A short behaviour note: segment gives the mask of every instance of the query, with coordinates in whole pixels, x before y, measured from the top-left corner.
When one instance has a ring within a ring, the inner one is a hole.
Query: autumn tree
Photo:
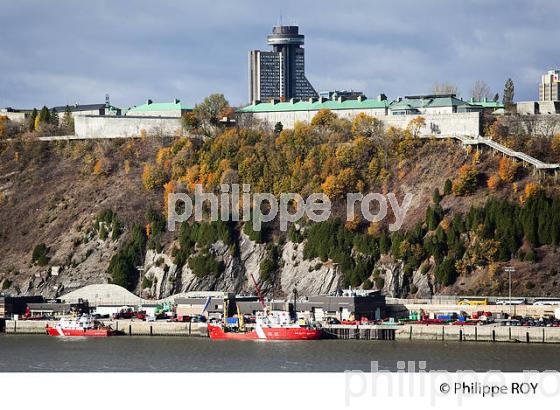
[[[51,120],[51,114],[49,110],[46,106],[43,106],[36,120],[35,126],[35,130],[37,130],[42,127],[44,127],[49,124],[50,124]]]
[[[320,109],[314,116],[311,121],[311,126],[316,127],[323,129],[332,129],[338,117],[334,112],[328,109]]]
[[[426,125],[425,117],[419,116],[411,120],[407,126],[407,128],[411,133],[414,138],[417,138],[420,134],[421,129],[425,127]]]
[[[7,116],[0,116],[0,138],[6,138],[8,133],[8,126],[10,121],[9,120]]]
[[[196,105],[193,111],[200,125],[208,135],[210,133],[210,129],[217,126],[222,118],[229,113],[229,109],[230,107],[228,102],[225,98],[223,94],[212,94],[204,99],[202,103]]]
[[[150,190],[162,187],[165,181],[165,175],[160,167],[149,164],[145,164],[143,170],[142,176],[142,180],[143,184],[146,189]]]
[[[194,131],[198,129],[200,125],[199,119],[194,111],[189,111],[191,112],[184,113],[182,116],[182,122],[183,128],[185,131],[190,132]]]
[[[372,138],[374,139],[380,136],[384,135],[384,123],[380,120],[374,117],[361,112],[353,118],[351,132],[356,136],[363,136],[367,138]]]
[[[519,164],[514,160],[507,157],[500,158],[499,164],[498,175],[502,181],[509,183],[513,182],[515,179],[519,168]]]
[[[475,192],[477,188],[478,184],[478,170],[474,164],[464,164],[459,170],[459,174],[457,179],[453,185],[453,192],[455,196],[466,196],[471,194]]]
[[[491,190],[489,191],[495,192],[500,186],[501,182],[501,178],[497,175],[492,175],[487,181],[487,187]]]
[[[164,206],[163,211],[165,215],[167,215],[168,207],[168,202],[169,194],[175,192],[177,187],[176,188],[176,184],[174,181],[170,181],[164,184]]]

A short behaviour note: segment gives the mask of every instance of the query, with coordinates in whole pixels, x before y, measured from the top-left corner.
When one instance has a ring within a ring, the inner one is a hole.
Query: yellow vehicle
[[[483,305],[488,305],[488,299],[486,298],[465,298],[460,300],[459,300],[457,304],[460,305],[478,306]]]

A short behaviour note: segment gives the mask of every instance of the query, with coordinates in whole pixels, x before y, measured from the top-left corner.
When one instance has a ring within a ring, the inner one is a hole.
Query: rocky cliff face
[[[428,272],[423,273],[419,268],[410,275],[406,275],[404,271],[404,265],[402,261],[394,261],[389,257],[382,257],[376,265],[375,269],[380,272],[380,278],[382,278],[384,283],[381,289],[382,293],[390,297],[401,298],[405,298],[410,294],[417,298],[430,298],[433,294],[433,280],[432,275]]]
[[[208,275],[202,278],[197,277],[187,265],[178,270],[171,257],[165,254],[149,250],[146,255],[146,262],[144,268],[144,274],[150,284],[149,289],[144,289],[144,295],[157,299],[163,298],[176,293],[199,290],[213,290],[228,291],[242,294],[254,292],[254,286],[250,277],[252,273],[262,289],[263,293],[268,294],[273,291],[270,283],[262,282],[259,277],[260,266],[268,253],[265,244],[261,244],[251,241],[245,233],[241,232],[239,239],[239,256],[232,256],[229,247],[220,241],[213,244],[210,250],[214,257],[224,264],[224,272],[218,276]],[[276,286],[275,291],[277,295],[289,295],[295,288],[300,295],[322,294],[334,291],[340,286],[341,273],[338,267],[330,262],[322,263],[318,260],[303,260],[304,243],[287,242],[282,248],[280,269],[276,273]]]

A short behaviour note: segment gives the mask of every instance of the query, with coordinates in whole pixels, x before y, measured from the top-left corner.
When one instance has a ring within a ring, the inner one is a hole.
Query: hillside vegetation
[[[152,267],[166,277],[165,293],[183,292],[188,287],[227,287],[247,266],[244,258],[245,237],[261,248],[256,264],[258,277],[266,290],[292,291],[281,287],[281,279],[288,269],[311,280],[320,270],[333,269],[340,274],[340,285],[389,290],[389,272],[396,271],[399,277],[398,296],[425,295],[431,293],[457,293],[502,294],[505,290],[504,266],[513,265],[519,270],[513,283],[518,294],[558,294],[557,273],[560,232],[560,201],[556,182],[551,176],[539,176],[511,160],[491,153],[467,150],[454,141],[421,140],[415,137],[425,125],[421,116],[405,130],[391,128],[386,131],[377,119],[361,114],[352,122],[322,110],[309,125],[297,124],[294,129],[230,128],[218,128],[209,138],[142,138],[131,140],[41,143],[28,136],[0,144],[0,175],[9,176],[1,181],[0,214],[0,281],[5,291],[16,293],[40,292],[55,295],[84,284],[110,282],[150,294],[163,285],[146,264],[146,250],[159,254]],[[334,203],[332,219],[318,224],[305,220],[290,226],[287,232],[280,231],[277,221],[266,224],[262,232],[253,232],[250,224],[234,222],[185,222],[177,232],[166,232],[165,221],[167,196],[171,192],[193,192],[195,184],[202,184],[205,190],[219,192],[220,184],[249,183],[253,192],[294,192],[306,196],[315,192],[325,192]],[[359,218],[346,222],[344,196],[349,192],[394,192],[399,199],[409,192],[415,196],[402,228],[395,233],[387,230],[394,217],[373,224]],[[547,146],[547,161],[559,158],[556,138],[522,136],[524,146]],[[309,269],[285,264],[286,246],[299,247]],[[512,145],[512,129],[492,125],[492,132],[501,132],[500,138]],[[62,274],[53,278],[51,266],[62,266]],[[147,274],[141,283],[138,266],[145,264]]]

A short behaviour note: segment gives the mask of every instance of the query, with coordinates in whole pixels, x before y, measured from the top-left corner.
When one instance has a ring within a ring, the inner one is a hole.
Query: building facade
[[[360,113],[376,117],[384,123],[386,127],[394,127],[405,129],[411,121],[419,116],[424,117],[426,125],[419,130],[420,135],[424,136],[433,135],[445,135],[456,134],[477,137],[481,132],[481,115],[482,107],[478,105],[471,105],[465,101],[449,97],[427,98],[411,98],[399,99],[393,102],[387,100],[383,94],[378,99],[365,99],[360,97],[356,100],[345,100],[341,97],[337,100],[311,99],[301,101],[293,99],[288,102],[281,102],[274,100],[267,102],[257,102],[238,110],[239,117],[246,125],[256,124],[274,128],[277,123],[281,123],[284,128],[293,128],[296,122],[310,123],[315,115],[322,109],[332,110],[340,118],[351,120]]]
[[[192,107],[187,106],[177,99],[171,102],[156,103],[149,99],[148,99],[145,104],[133,107],[126,112],[126,116],[131,117],[156,117],[179,118],[184,114],[192,110]]]
[[[560,70],[550,70],[546,74],[541,75],[541,82],[539,85],[539,101],[560,101]]]
[[[254,50],[249,52],[249,95],[250,101],[277,99],[284,101],[294,98],[304,99],[319,96],[305,76],[305,55],[303,47],[304,41],[304,36],[300,34],[298,26],[275,26],[267,39],[268,44],[272,46],[272,51],[266,51]]]

